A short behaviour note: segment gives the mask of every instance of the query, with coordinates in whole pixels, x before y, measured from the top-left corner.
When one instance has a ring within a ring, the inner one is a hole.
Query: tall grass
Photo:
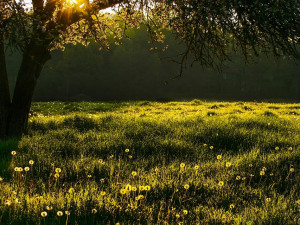
[[[149,102],[95,103],[37,103],[33,105],[29,125],[29,133],[19,141],[0,141],[3,157],[1,165],[1,174],[4,179],[0,184],[0,224],[152,224],[299,224],[300,196],[300,178],[299,174],[300,156],[300,127],[299,122],[300,104],[283,104],[230,102],[204,102],[197,99],[190,102],[171,102],[167,103]],[[17,155],[10,155],[11,150],[17,150]],[[57,215],[58,210],[63,212],[62,216]]]

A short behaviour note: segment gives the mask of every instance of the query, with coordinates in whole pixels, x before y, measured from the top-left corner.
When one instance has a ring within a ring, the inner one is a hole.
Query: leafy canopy
[[[45,47],[50,51],[57,48],[62,48],[68,43],[79,43],[88,44],[91,39],[96,41],[106,49],[113,38],[117,43],[121,38],[126,37],[126,30],[132,27],[138,27],[145,24],[153,41],[163,42],[163,36],[162,30],[169,29],[186,46],[186,50],[181,55],[180,65],[184,64],[190,54],[204,66],[219,66],[226,60],[230,58],[230,50],[240,50],[246,58],[251,55],[259,55],[263,53],[271,53],[276,56],[285,55],[299,59],[299,53],[297,49],[300,39],[300,0],[294,0],[171,0],[160,1],[156,0],[32,0],[32,8],[28,8],[22,0],[18,2],[11,0],[1,0],[1,18],[0,25],[1,31],[5,38],[11,45],[16,46],[24,51],[33,42]],[[103,13],[103,10],[112,7],[116,14]]]

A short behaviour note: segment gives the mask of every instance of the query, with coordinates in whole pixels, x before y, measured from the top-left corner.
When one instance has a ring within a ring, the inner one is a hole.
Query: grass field
[[[199,100],[188,102],[169,102],[165,103],[151,102],[92,103],[34,103],[30,117],[28,135],[19,140],[0,141],[0,224],[24,225],[28,224],[55,225],[75,224],[82,225],[109,224],[268,224],[300,224],[300,104],[282,104],[239,102],[203,102]]]

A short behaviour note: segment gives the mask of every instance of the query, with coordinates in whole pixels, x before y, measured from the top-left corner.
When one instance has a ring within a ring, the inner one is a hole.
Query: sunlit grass
[[[13,142],[1,142],[1,146],[5,146],[3,165],[0,174],[3,179],[0,184],[0,224],[241,224],[299,224],[300,203],[300,178],[299,174],[300,156],[300,104],[285,104],[230,102],[204,102],[196,99],[190,102],[170,102],[166,103],[152,102],[96,103],[37,103],[33,105],[29,125],[29,135],[22,138],[16,147]]]

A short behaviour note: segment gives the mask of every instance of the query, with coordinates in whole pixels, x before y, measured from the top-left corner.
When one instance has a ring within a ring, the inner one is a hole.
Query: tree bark
[[[43,45],[29,44],[28,48],[24,51],[21,65],[19,71],[11,105],[9,112],[7,130],[7,136],[20,136],[27,131],[27,123],[33,95],[36,84],[44,65],[50,58],[50,51],[46,48],[48,47]]]
[[[2,138],[6,136],[7,127],[7,123],[9,108],[11,103],[9,90],[9,86],[7,73],[6,64],[5,50],[4,45],[4,40],[2,36],[0,34],[0,138]]]

